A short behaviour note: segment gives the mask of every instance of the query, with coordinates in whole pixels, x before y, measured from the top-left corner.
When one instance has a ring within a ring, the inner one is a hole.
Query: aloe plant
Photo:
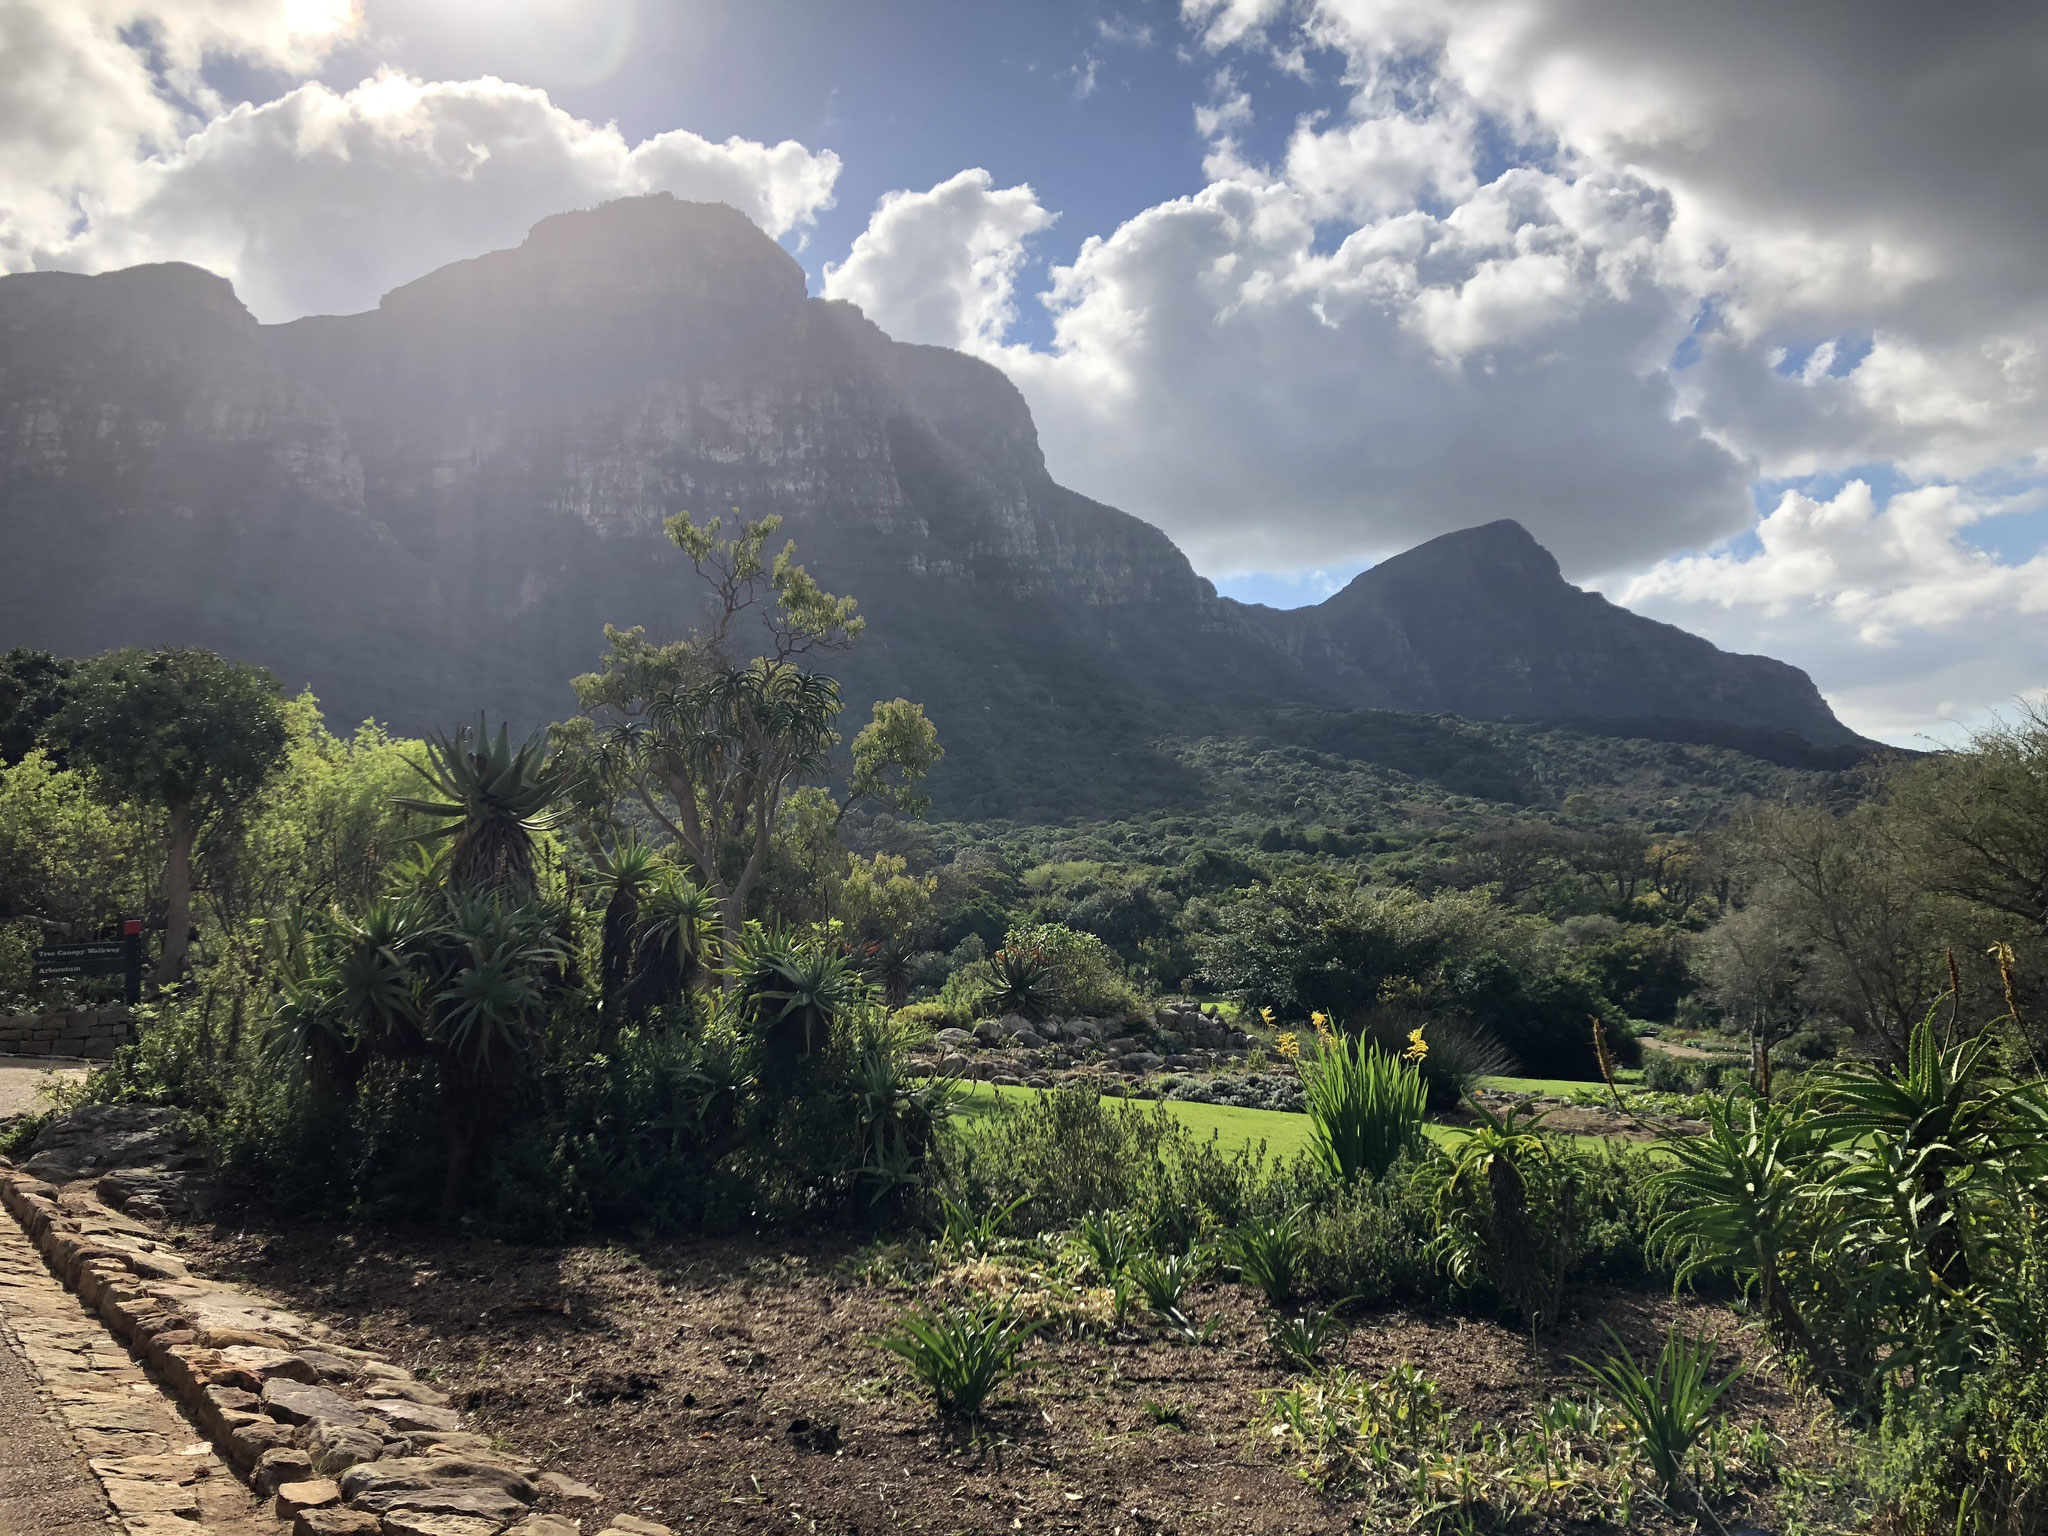
[[[481,715],[476,726],[428,736],[425,763],[412,766],[441,799],[399,797],[395,805],[443,823],[425,835],[424,841],[450,840],[448,877],[451,887],[498,891],[514,897],[531,896],[535,887],[533,861],[535,834],[553,826],[559,818],[555,808],[568,788],[567,777],[545,767],[545,736],[537,733],[515,749],[503,724],[493,740]]]

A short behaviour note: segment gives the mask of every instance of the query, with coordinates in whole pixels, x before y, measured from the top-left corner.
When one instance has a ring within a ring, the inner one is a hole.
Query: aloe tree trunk
[[[193,855],[196,831],[191,801],[173,802],[168,808],[168,858],[165,883],[166,905],[164,945],[152,980],[160,987],[174,982],[183,974],[189,947],[193,878]]]

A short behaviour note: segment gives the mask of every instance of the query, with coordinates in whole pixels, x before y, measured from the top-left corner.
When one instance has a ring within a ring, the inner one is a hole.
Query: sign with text
[[[142,958],[140,934],[118,939],[39,947],[34,954],[34,974],[38,981],[121,974],[127,978],[127,999],[130,1004],[139,1002]]]

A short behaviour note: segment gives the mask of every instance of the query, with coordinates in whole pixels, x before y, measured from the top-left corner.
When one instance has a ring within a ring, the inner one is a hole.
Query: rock
[[[306,1452],[315,1471],[327,1476],[335,1476],[359,1464],[374,1461],[382,1456],[384,1448],[382,1439],[359,1424],[346,1424],[325,1420],[316,1420],[300,1430],[298,1443]]]
[[[293,1519],[292,1536],[381,1536],[382,1523],[376,1515],[340,1507],[301,1510]]]
[[[401,1432],[422,1430],[446,1432],[458,1431],[461,1427],[459,1412],[450,1408],[429,1406],[400,1399],[375,1401],[372,1405],[377,1416],[382,1418],[395,1430]]]
[[[976,1022],[972,1029],[972,1038],[979,1044],[988,1048],[999,1048],[1007,1043],[1011,1030],[1005,1026],[1005,1022],[992,1019],[983,1019]],[[1014,1014],[1005,1018],[1015,1018]]]
[[[264,1382],[261,1395],[264,1406],[272,1417],[282,1422],[296,1425],[318,1420],[334,1424],[361,1425],[365,1418],[363,1410],[329,1389],[284,1379],[271,1379]]]
[[[498,1536],[504,1528],[504,1522],[488,1517],[461,1513],[429,1512],[398,1510],[384,1515],[382,1522],[383,1536]]]
[[[970,1071],[972,1065],[968,1058],[958,1053],[951,1053],[944,1056],[939,1062],[936,1069],[939,1074],[945,1076],[961,1076]]]
[[[593,1487],[559,1472],[549,1471],[541,1474],[536,1481],[555,1497],[568,1502],[600,1503],[603,1495]]]
[[[294,1439],[294,1431],[287,1426],[268,1419],[231,1428],[227,1436],[229,1457],[239,1469],[253,1467],[267,1454],[274,1450],[290,1448]]]
[[[624,1533],[628,1536],[676,1536],[671,1527],[631,1515],[622,1514],[615,1517],[606,1530]]]
[[[340,1491],[338,1485],[330,1479],[310,1479],[280,1485],[276,1491],[274,1508],[279,1519],[288,1519],[303,1508],[321,1508],[340,1503]]]
[[[1138,1050],[1122,1056],[1122,1064],[1127,1068],[1142,1071],[1156,1070],[1164,1065],[1164,1059],[1158,1055],[1148,1051]]]
[[[250,1484],[260,1496],[272,1496],[283,1484],[310,1481],[315,1475],[310,1457],[303,1450],[287,1447],[277,1447],[265,1451],[257,1461],[250,1476]]]
[[[538,1486],[516,1470],[497,1462],[477,1457],[449,1456],[418,1458],[395,1458],[352,1466],[339,1479],[343,1496],[351,1506],[382,1511],[399,1508],[425,1511],[484,1515],[503,1509],[506,1521],[517,1517],[540,1496]]]
[[[504,1536],[580,1536],[579,1528],[568,1520],[552,1514],[534,1514],[513,1526],[506,1532]]]
[[[935,1033],[934,1038],[941,1046],[950,1051],[957,1051],[972,1048],[977,1044],[976,1036],[968,1031],[957,1027],[942,1029]]]
[[[1044,1046],[1046,1042],[1038,1033],[1028,1027],[1018,1031],[1011,1039],[1011,1044],[1020,1048],[1036,1050]]]

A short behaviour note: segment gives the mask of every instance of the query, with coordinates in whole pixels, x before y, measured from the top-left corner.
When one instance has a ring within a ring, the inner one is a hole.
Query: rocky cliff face
[[[659,525],[672,512],[778,514],[822,581],[859,597],[872,625],[844,678],[856,702],[900,693],[927,701],[951,748],[951,808],[997,815],[1089,810],[1160,728],[1229,729],[1274,702],[1650,721],[1777,732],[1828,748],[1853,743],[1801,673],[1773,662],[1733,656],[1567,586],[1548,557],[1513,523],[1451,536],[1379,566],[1320,608],[1285,615],[1219,600],[1163,533],[1052,482],[1023,399],[1000,372],[955,352],[894,343],[850,306],[808,298],[796,263],[732,209],[652,197],[544,220],[521,247],[449,266],[389,295],[375,312],[259,327],[220,279],[184,265],[0,279],[0,641],[82,653],[118,644],[199,643],[262,661],[320,694],[336,720],[375,714],[408,730],[486,709],[536,723],[567,711],[566,678],[595,662],[605,621],[674,634],[688,627],[693,592]],[[976,802],[975,762],[1023,751],[1043,766],[1031,804]]]

